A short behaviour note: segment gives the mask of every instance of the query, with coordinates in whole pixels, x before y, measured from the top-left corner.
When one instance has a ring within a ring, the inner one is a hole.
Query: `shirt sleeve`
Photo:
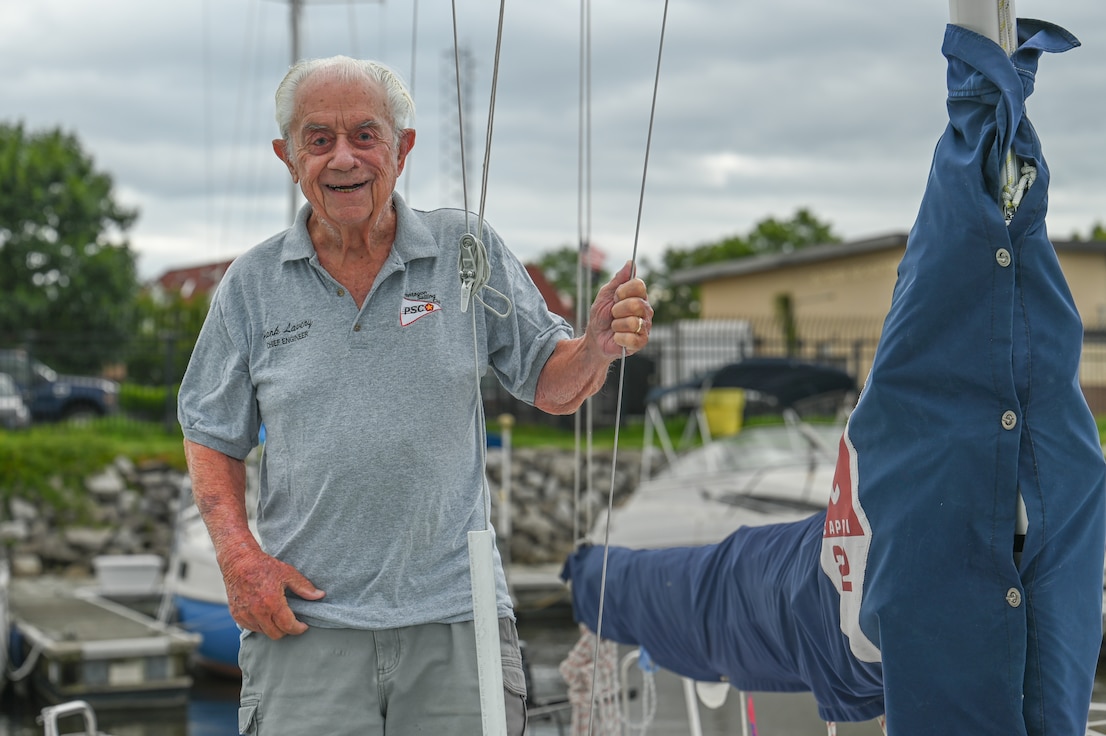
[[[186,439],[238,459],[244,459],[258,443],[260,420],[256,396],[246,352],[237,345],[228,327],[220,288],[201,330],[180,388],[178,399],[178,418]]]
[[[511,301],[511,312],[505,318],[487,311],[488,354],[491,367],[502,384],[513,396],[533,405],[536,388],[542,369],[559,342],[573,337],[572,327],[561,317],[549,311],[544,299],[522,264],[490,228],[487,233],[487,246],[493,272],[489,284]],[[481,296],[499,311],[503,311],[502,297],[486,290]]]

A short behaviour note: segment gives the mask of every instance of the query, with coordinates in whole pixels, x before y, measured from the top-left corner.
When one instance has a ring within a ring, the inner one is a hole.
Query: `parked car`
[[[7,373],[0,373],[0,428],[9,429],[23,429],[31,424],[31,415],[13,379]]]
[[[0,349],[0,371],[9,375],[13,380],[29,409],[34,421],[81,421],[113,413],[118,407],[119,386],[116,382],[97,377],[61,375],[40,361],[31,358],[24,349]]]

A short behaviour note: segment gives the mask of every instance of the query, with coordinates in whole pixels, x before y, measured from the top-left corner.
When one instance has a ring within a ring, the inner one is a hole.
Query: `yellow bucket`
[[[707,390],[703,399],[703,408],[708,428],[713,437],[723,437],[733,435],[739,432],[742,426],[745,398],[744,391],[739,388],[717,388]]]

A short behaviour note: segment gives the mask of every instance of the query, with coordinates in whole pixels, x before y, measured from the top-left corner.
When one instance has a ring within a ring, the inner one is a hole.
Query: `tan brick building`
[[[774,332],[781,329],[781,307],[786,303],[798,338],[801,358],[837,357],[862,380],[870,367],[871,355],[890,304],[898,266],[906,248],[907,234],[893,233],[881,237],[811,247],[792,252],[752,257],[685,270],[672,276],[677,283],[700,285],[701,320],[749,319],[761,338],[774,339]],[[1106,241],[1057,241],[1053,242],[1087,333],[1081,380],[1096,413],[1106,413]]]

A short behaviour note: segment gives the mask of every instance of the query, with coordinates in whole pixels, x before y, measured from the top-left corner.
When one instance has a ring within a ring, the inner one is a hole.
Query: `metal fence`
[[[622,401],[623,416],[643,416],[649,390],[683,381],[701,373],[750,356],[785,356],[838,367],[863,382],[875,356],[881,320],[824,320],[788,325],[771,318],[685,321],[654,327],[649,347],[626,360]],[[120,382],[120,408],[111,421],[123,423],[154,423],[168,432],[177,432],[175,405],[177,392],[200,325],[172,318],[157,322],[148,320],[131,330],[127,338],[106,344],[93,336],[36,331],[17,336],[0,336],[0,348],[18,347],[60,373],[98,375]],[[1095,415],[1106,415],[1106,334],[1087,333],[1079,380]],[[572,427],[574,419],[547,415],[511,397],[490,374],[482,381],[485,413],[490,420],[503,413],[513,414],[520,422]],[[599,427],[614,420],[618,399],[619,367],[617,363],[590,408]],[[90,356],[96,360],[96,369],[89,368]]]

